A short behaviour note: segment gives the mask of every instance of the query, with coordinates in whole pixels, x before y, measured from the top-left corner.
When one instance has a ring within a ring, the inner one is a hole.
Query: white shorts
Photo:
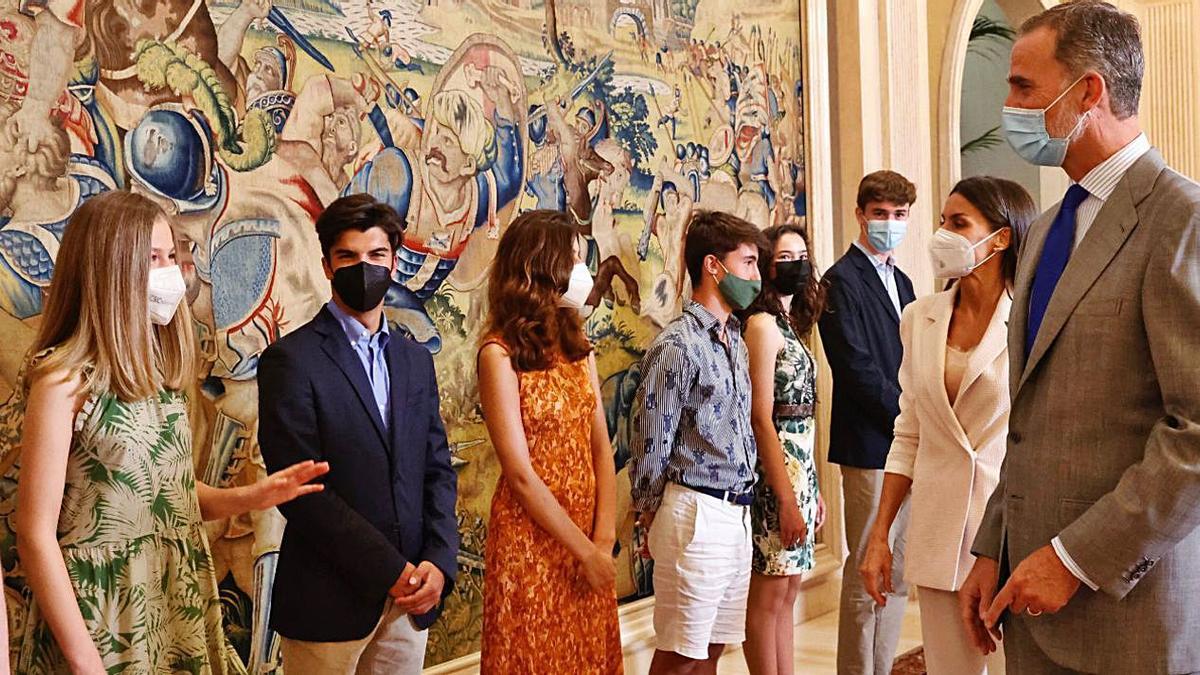
[[[655,598],[654,625],[657,637],[657,649],[700,660],[707,659],[710,644],[737,644],[744,641],[746,605],[751,574],[752,542],[749,508],[735,505],[675,484],[668,484],[660,507],[656,513],[648,538],[649,549],[654,561],[653,577]]]

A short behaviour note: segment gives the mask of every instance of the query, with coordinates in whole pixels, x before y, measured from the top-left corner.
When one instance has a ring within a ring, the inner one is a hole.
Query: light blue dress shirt
[[[901,306],[898,291],[898,286],[895,279],[895,268],[894,259],[889,257],[886,261],[882,261],[863,246],[858,240],[853,244],[866,255],[875,268],[883,285],[895,308],[898,316],[901,312]]]
[[[332,300],[326,306],[342,327],[352,348],[361,362],[368,377],[384,428],[390,428],[390,378],[386,356],[386,350],[390,335],[386,317],[382,318],[379,330],[373,334],[360,322],[346,313]]]

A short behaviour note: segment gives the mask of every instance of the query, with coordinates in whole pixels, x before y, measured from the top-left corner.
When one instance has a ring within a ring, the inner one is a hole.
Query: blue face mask
[[[882,254],[896,249],[905,237],[907,230],[907,222],[899,220],[867,220],[867,227],[868,240],[874,249]]]
[[[1084,79],[1081,76],[1044,109],[1029,109],[1006,107],[1002,109],[1002,124],[1007,141],[1016,153],[1024,160],[1038,166],[1059,167],[1064,163],[1070,141],[1088,116],[1087,112],[1082,114],[1072,131],[1063,138],[1052,138],[1047,129],[1045,115],[1052,108],[1077,84]]]

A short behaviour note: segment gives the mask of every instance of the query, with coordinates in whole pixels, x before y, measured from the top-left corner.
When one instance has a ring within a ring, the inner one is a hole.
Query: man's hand
[[[1043,613],[1055,613],[1062,609],[1078,590],[1082,583],[1064,565],[1051,545],[1045,545],[1033,553],[1016,567],[1011,577],[996,596],[984,619],[989,628],[994,628],[1003,610],[1008,609],[1014,614],[1028,612],[1030,616],[1037,616]]]
[[[961,617],[972,643],[985,656],[997,650],[996,642],[1001,639],[1001,631],[995,627],[990,630],[984,619],[986,613],[992,604],[992,600],[997,588],[999,576],[999,566],[997,561],[987,557],[979,557],[959,591]]]
[[[409,597],[416,591],[419,586],[419,582],[415,576],[417,568],[410,563],[406,563],[404,568],[399,578],[393,585],[389,591],[389,595],[395,599],[399,599]]]
[[[396,597],[395,604],[408,615],[422,615],[432,610],[440,600],[444,586],[445,580],[444,576],[438,568],[428,561],[422,561],[412,574],[408,583],[416,589],[410,595]]]
[[[646,511],[639,514],[637,522],[648,532],[655,517],[655,511]]]

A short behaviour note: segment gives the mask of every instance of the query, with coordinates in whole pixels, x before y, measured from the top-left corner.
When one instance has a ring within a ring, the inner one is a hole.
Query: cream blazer
[[[900,325],[904,354],[898,377],[901,387],[900,410],[885,470],[912,478],[911,517],[907,535],[905,577],[909,583],[953,592],[960,587],[975,561],[969,549],[981,522],[990,495],[997,484],[1005,453],[1010,404],[1007,323],[1012,302],[1007,293],[1000,298],[986,332],[969,358],[954,406],[950,405],[945,383],[945,354],[956,288],[914,301],[904,311]]]

